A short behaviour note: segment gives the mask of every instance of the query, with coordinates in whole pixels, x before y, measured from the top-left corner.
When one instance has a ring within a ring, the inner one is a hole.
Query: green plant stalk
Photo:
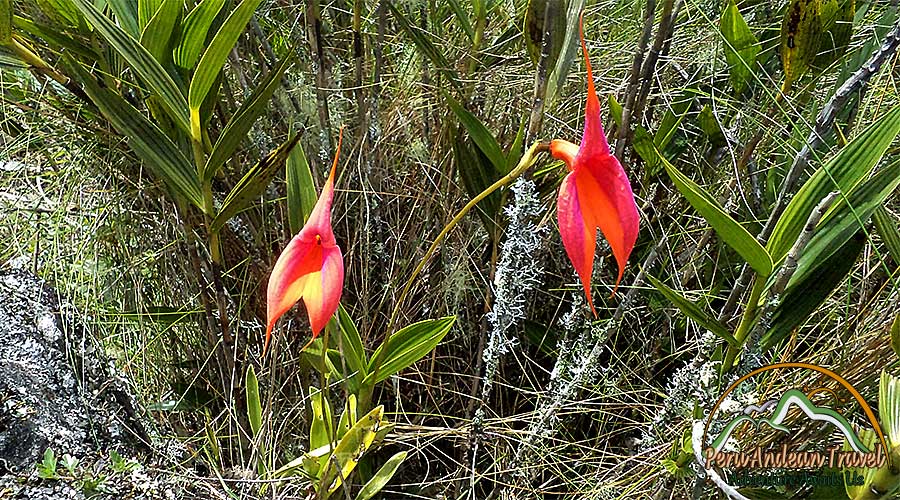
[[[853,500],[877,500],[888,498],[890,493],[896,490],[900,483],[900,450],[900,446],[895,446],[890,454],[890,462],[875,472],[870,482],[867,482],[866,487],[863,491],[855,496]]]
[[[760,297],[765,288],[766,281],[757,276],[740,323],[734,336],[738,343],[737,347],[729,344],[722,367],[722,373],[729,371],[733,366],[736,357],[747,338],[755,317]]]
[[[484,199],[498,189],[511,183],[533,165],[536,160],[537,153],[549,151],[549,144],[535,141],[523,155],[516,167],[512,169],[509,173],[484,190],[467,203],[439,233],[408,279],[401,293],[391,314],[382,347],[374,361],[374,368],[372,380],[377,380],[390,339],[394,332],[393,328],[399,311],[416,279],[449,232],[465,217],[468,212]],[[364,410],[368,409],[374,387],[374,382],[372,386],[361,388],[360,407]]]

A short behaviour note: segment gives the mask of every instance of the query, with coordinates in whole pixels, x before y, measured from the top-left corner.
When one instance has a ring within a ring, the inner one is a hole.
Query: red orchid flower
[[[625,266],[637,238],[639,218],[631,186],[618,159],[611,154],[600,118],[600,105],[594,86],[591,66],[583,34],[583,24],[580,20],[581,40],[587,71],[587,98],[583,138],[580,147],[560,139],[551,141],[550,150],[554,157],[565,162],[569,171],[561,185],[558,197],[558,220],[561,237],[567,254],[581,279],[587,300],[596,316],[591,296],[591,279],[596,242],[596,228],[600,229],[612,248],[619,270],[614,293],[623,275]]]
[[[312,335],[310,342],[315,339],[338,308],[341,296],[344,276],[344,268],[341,251],[336,242],[331,223],[331,210],[334,192],[334,177],[340,151],[342,136],[342,129],[330,174],[320,195],[304,227],[290,242],[278,258],[269,279],[267,293],[267,329],[263,354],[267,349],[273,328],[279,318],[294,306],[301,297],[304,301],[309,318]]]

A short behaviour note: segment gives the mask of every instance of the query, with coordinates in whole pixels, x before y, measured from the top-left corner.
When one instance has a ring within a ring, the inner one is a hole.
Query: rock
[[[8,472],[21,473],[33,470],[47,448],[55,450],[58,455],[84,456],[100,450],[106,453],[112,449],[125,456],[149,450],[150,439],[137,413],[135,401],[123,379],[79,320],[76,309],[41,280],[22,270],[0,271],[0,409],[0,459]]]

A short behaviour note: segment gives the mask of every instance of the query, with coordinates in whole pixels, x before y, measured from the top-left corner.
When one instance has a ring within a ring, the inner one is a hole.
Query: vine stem
[[[414,282],[450,231],[465,217],[468,212],[484,199],[498,189],[509,184],[533,165],[537,158],[537,153],[549,151],[549,144],[536,140],[523,155],[515,168],[469,201],[439,233],[406,282],[391,314],[386,331],[386,335],[383,344],[384,348],[380,349],[374,361],[374,372],[373,379],[377,380],[388,344],[394,332],[394,325],[400,310],[411,289]]]

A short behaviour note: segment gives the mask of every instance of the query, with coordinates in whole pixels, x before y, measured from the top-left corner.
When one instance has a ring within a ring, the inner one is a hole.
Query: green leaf
[[[358,421],[357,414],[357,397],[352,393],[348,395],[344,410],[339,420],[337,431],[337,439],[341,439],[356,423]]]
[[[762,350],[768,350],[787,336],[796,328],[805,322],[808,317],[831,295],[850,271],[865,245],[866,239],[860,234],[852,238],[839,250],[807,273],[804,279],[787,288],[781,297],[781,301],[774,312],[767,331],[762,337]]]
[[[748,83],[756,66],[757,56],[760,50],[757,39],[752,32],[742,16],[734,0],[730,0],[723,12],[720,23],[720,29],[725,41],[725,56],[730,68],[730,78],[736,94],[741,94]]]
[[[822,30],[822,26],[819,14],[820,8],[820,0],[791,0],[785,11],[785,15],[782,23],[780,39],[780,50],[785,79],[785,88],[787,88],[805,73],[816,56]]]
[[[317,192],[315,187],[311,169],[301,143],[299,141],[288,157],[286,163],[286,186],[289,227],[292,234],[299,233],[312,211],[317,200]]]
[[[248,411],[248,417],[251,429],[254,437],[258,436],[262,423],[262,411],[261,404],[258,381],[253,365],[249,364],[246,377],[246,396]]]
[[[392,335],[386,348],[383,344],[372,355],[369,367],[370,374],[364,382],[364,386],[374,376],[372,363],[379,358],[381,349],[385,349],[384,360],[377,378],[372,383],[378,383],[410,366],[433,350],[449,331],[455,321],[455,315],[434,320],[428,320],[412,324],[398,331]]]
[[[163,106],[179,127],[186,132],[190,131],[189,115],[184,96],[179,88],[153,55],[149,52],[134,39],[94,7],[90,0],[71,0],[80,10],[85,17],[94,27],[129,64],[134,71],[150,86],[152,91],[158,96]]]
[[[506,158],[500,146],[494,137],[481,121],[467,110],[446,92],[443,92],[444,97],[446,98],[451,109],[465,128],[472,140],[489,160],[497,172],[504,172],[507,164]]]
[[[429,59],[433,66],[447,78],[454,87],[460,88],[459,76],[453,68],[454,66],[447,60],[442,51],[438,49],[432,41],[429,35],[419,28],[410,23],[404,15],[389,0],[386,4],[400,27],[412,40],[419,52]]]
[[[352,370],[358,372],[363,378],[367,373],[367,362],[362,340],[356,326],[343,306],[339,305],[337,313],[337,322],[341,332],[342,348],[343,357]]]
[[[247,208],[262,195],[268,185],[274,177],[281,169],[291,150],[299,140],[299,134],[284,143],[252,167],[231,190],[223,202],[221,208],[210,225],[210,230],[218,233],[228,220]]]
[[[458,133],[453,139],[452,143],[454,158],[464,188],[469,197],[474,198],[502,177],[491,162],[477,146],[466,140]],[[493,239],[499,238],[500,228],[495,218],[500,214],[502,199],[501,190],[496,190],[477,204],[475,211],[481,220],[489,236]]]
[[[159,9],[161,5],[165,0],[137,0],[137,17],[139,25],[142,30],[148,25],[154,15]]]
[[[119,95],[105,88],[101,88],[92,75],[85,70],[66,53],[67,64],[77,73],[85,91],[103,115],[113,126],[116,130],[127,138],[130,148],[144,161],[155,177],[161,180],[175,193],[181,196],[188,202],[202,209],[203,205],[199,181],[194,168],[172,141],[140,112]]]
[[[811,272],[826,259],[836,252],[863,227],[878,207],[893,193],[900,183],[900,160],[883,169],[854,189],[850,194],[838,199],[817,227],[815,232],[798,261],[797,268],[789,284],[805,281],[806,275]]]
[[[12,39],[12,30],[13,14],[11,0],[0,0],[0,45],[10,43]]]
[[[800,234],[810,214],[817,204],[830,192],[836,190],[846,193],[851,192],[856,185],[866,178],[882,157],[900,130],[900,107],[895,107],[861,133],[808,179],[792,199],[779,219],[767,244],[767,248],[775,262],[779,262],[788,252]]]
[[[78,56],[83,60],[97,60],[99,57],[94,49],[67,35],[65,31],[59,30],[59,25],[50,26],[35,22],[31,19],[14,16],[13,21],[14,26],[24,32],[43,39],[53,45],[71,52]]]
[[[724,325],[715,319],[713,315],[699,305],[683,296],[678,292],[670,288],[661,281],[651,275],[647,274],[647,278],[655,288],[662,293],[664,297],[668,300],[686,315],[700,325],[718,336],[730,344],[737,347],[741,345],[733,336]]]
[[[692,92],[684,91],[673,100],[660,121],[659,127],[654,135],[654,143],[660,151],[664,151],[674,136],[687,113],[690,109],[694,100],[694,96]]]
[[[293,57],[289,55],[273,70],[262,80],[253,92],[233,115],[217,140],[201,173],[201,178],[205,181],[211,180],[217,173],[221,167],[237,150],[258,118],[267,110],[268,103],[274,92],[280,85],[281,79],[287,69],[293,63]]]
[[[876,209],[873,215],[876,231],[884,242],[889,254],[896,265],[900,265],[900,228],[897,219],[892,216],[882,205]]]
[[[813,65],[818,68],[824,69],[842,57],[846,51],[852,37],[854,16],[856,12],[855,0],[822,0],[820,16],[823,28],[823,32]]]
[[[725,144],[726,140],[719,121],[716,117],[710,105],[706,104],[701,110],[698,116],[698,121],[701,129],[713,145],[720,145]]]
[[[322,390],[314,387],[310,387],[310,404],[312,412],[312,416],[310,424],[310,449],[316,449],[328,445],[332,442],[330,438],[333,423],[331,407],[327,397]]]
[[[882,371],[880,379],[878,405],[880,418],[883,430],[889,442],[895,447],[900,441],[900,378],[890,374],[886,371]]]
[[[138,8],[136,0],[106,0],[117,19],[120,26],[132,37],[136,39],[140,36],[141,29],[138,25]],[[69,18],[74,26],[79,26],[79,21],[80,13],[75,9],[76,16]],[[71,0],[49,0],[58,4],[66,4],[71,5]]]
[[[619,103],[614,95],[610,94],[607,99],[611,115],[613,119],[617,126],[621,127],[623,112],[623,106]]]
[[[340,487],[344,478],[348,478],[363,457],[371,448],[376,441],[378,431],[384,424],[383,418],[384,410],[383,406],[378,406],[362,417],[358,421],[341,439],[335,447],[330,460],[328,460],[322,482],[326,485],[325,499]]]
[[[652,175],[656,173],[661,164],[660,155],[654,142],[653,138],[645,128],[636,124],[633,137],[633,146],[635,150],[646,163],[648,173]]]
[[[175,29],[178,18],[181,15],[184,4],[182,0],[163,0],[160,5],[156,13],[145,27],[140,38],[140,42],[156,60],[164,64],[171,55],[170,49],[170,40]]]
[[[228,56],[255,11],[261,0],[243,0],[231,13],[216,34],[203,54],[191,80],[188,96],[192,135],[196,140],[200,135],[200,119],[199,112],[205,98],[212,87]]]
[[[722,240],[737,252],[761,277],[766,277],[771,274],[773,267],[773,261],[769,254],[751,234],[741,225],[727,214],[717,202],[706,192],[667,161],[664,157],[659,155],[664,167],[678,190],[687,198],[689,202],[705,219],[716,231]]]
[[[448,3],[455,16],[459,22],[460,26],[463,30],[470,42],[474,41],[475,36],[473,28],[470,22],[468,14],[462,6],[460,5],[459,0],[448,0]]]
[[[504,175],[509,173],[519,162],[523,153],[523,147],[525,131],[527,119],[523,118],[521,122],[515,138],[506,155],[506,161],[505,168],[502,172]]]
[[[206,42],[208,32],[211,25],[224,4],[226,0],[203,0],[185,17],[182,27],[180,42],[174,51],[174,61],[180,68],[189,69],[193,68]]]
[[[394,475],[399,467],[407,456],[408,452],[402,451],[392,456],[375,474],[363,487],[356,496],[356,500],[369,500],[382,490]]]

